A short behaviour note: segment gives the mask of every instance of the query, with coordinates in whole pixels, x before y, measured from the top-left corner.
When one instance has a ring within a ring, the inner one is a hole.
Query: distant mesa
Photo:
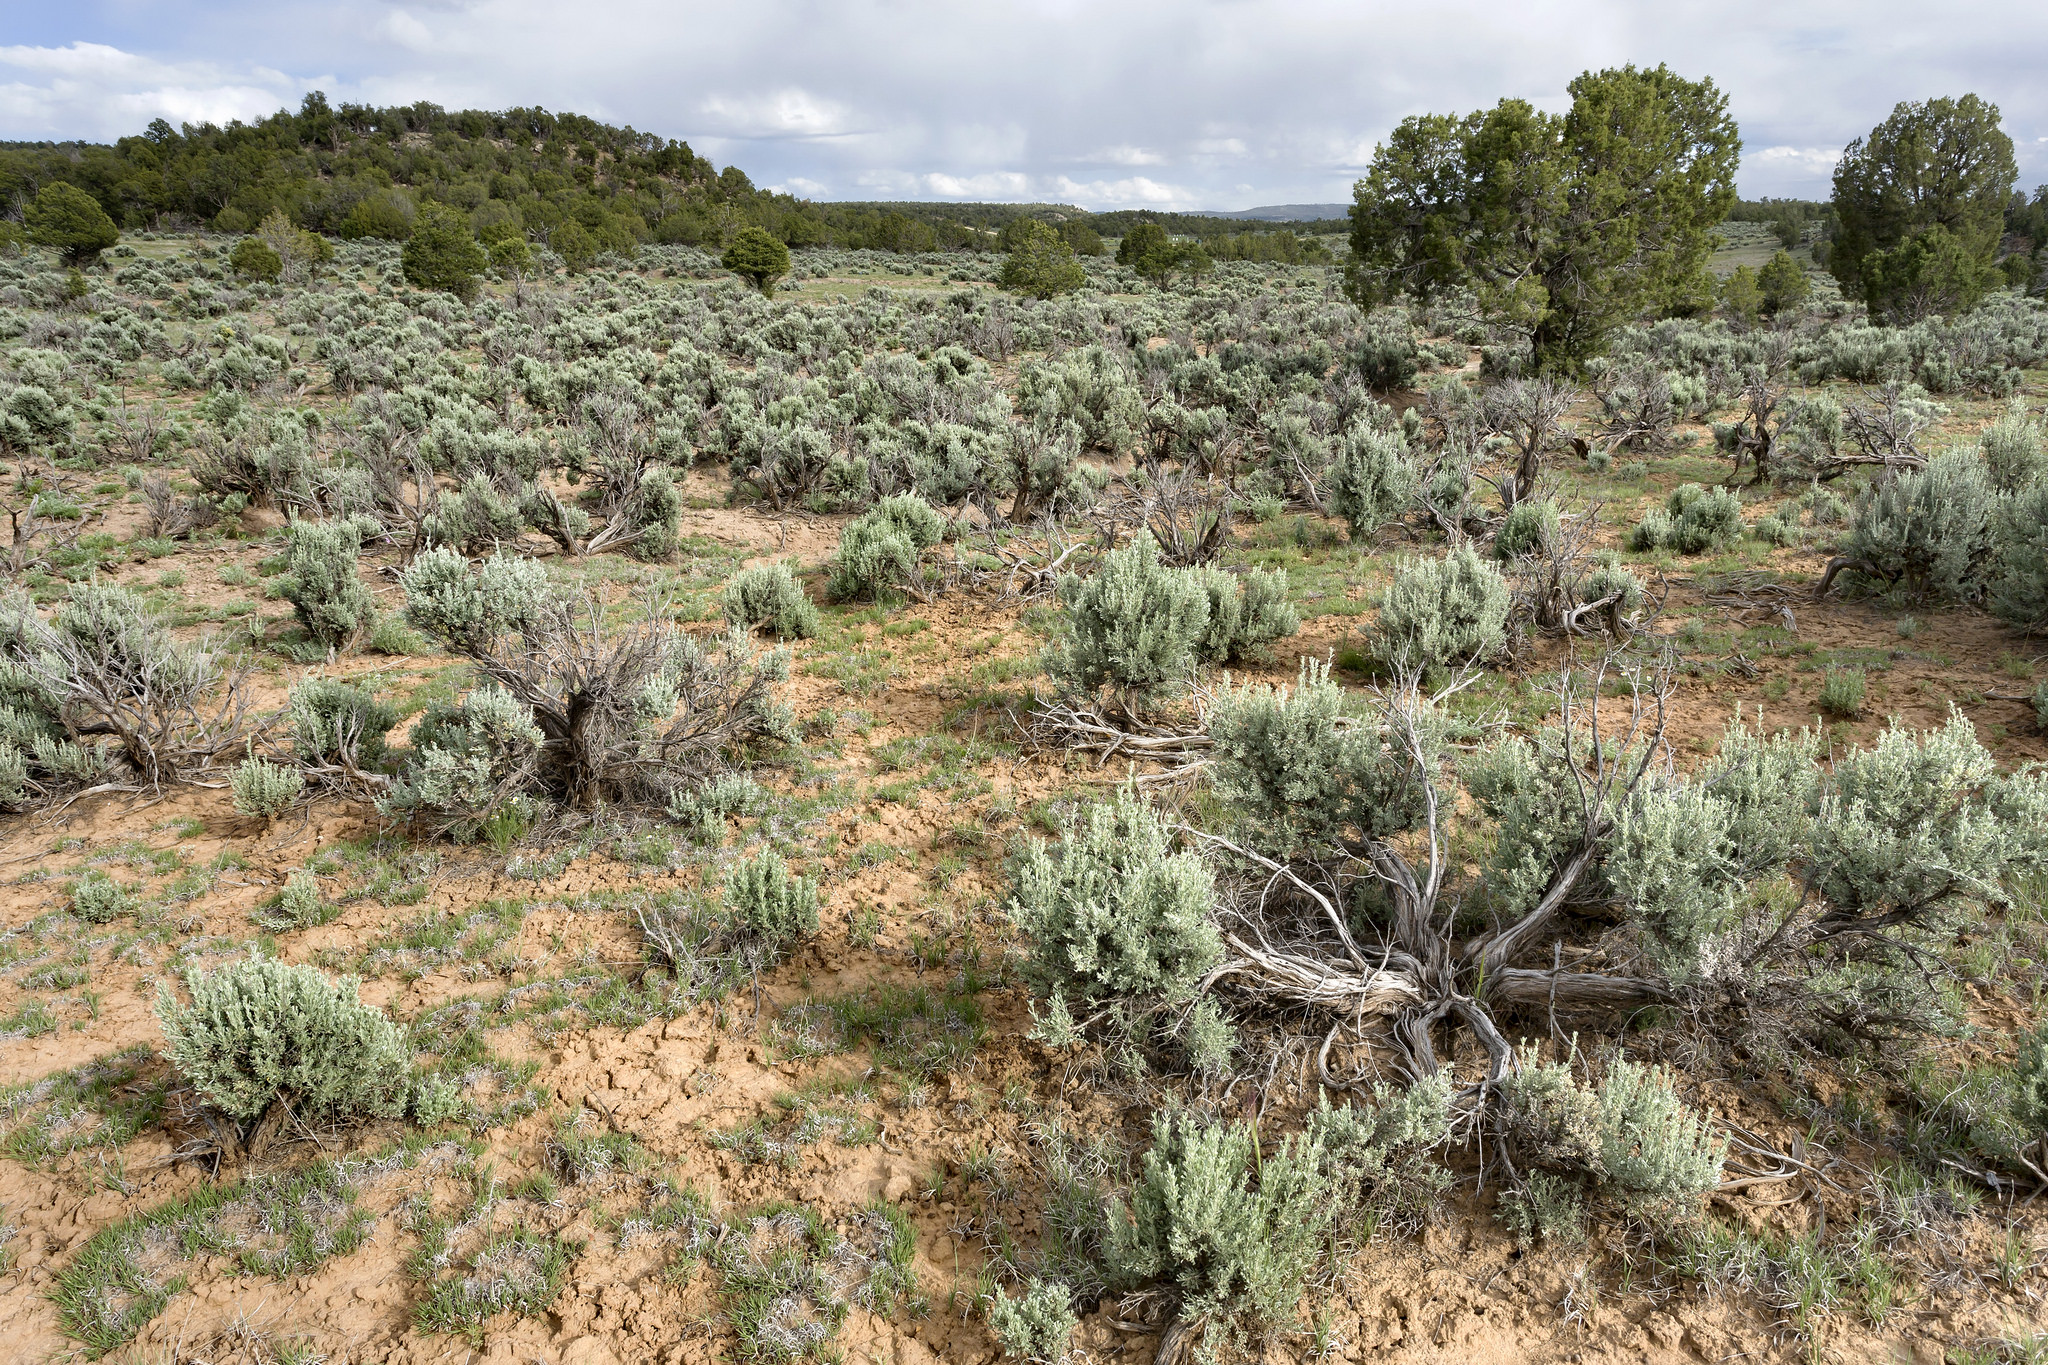
[[[1345,218],[1351,207],[1348,203],[1322,203],[1318,204],[1290,204],[1255,207],[1236,211],[1198,211],[1197,216],[1231,219],[1271,221],[1309,221]]]

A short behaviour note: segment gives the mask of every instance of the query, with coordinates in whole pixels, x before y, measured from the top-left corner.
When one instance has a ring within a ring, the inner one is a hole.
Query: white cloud
[[[254,66],[235,69],[211,62],[162,62],[103,44],[76,42],[63,47],[0,46],[0,69],[11,69],[31,78],[0,83],[0,125],[9,137],[111,139],[140,132],[153,118],[163,117],[174,124],[254,120],[296,103],[307,84],[274,70]]]
[[[2048,176],[2048,8],[1995,0],[1772,0],[1724,0],[1719,6],[1648,6],[1623,0],[1546,0],[1530,5],[1363,5],[1345,0],[1130,0],[1108,7],[1067,0],[902,0],[846,5],[780,0],[728,6],[681,0],[210,0],[205,6],[45,6],[85,42],[0,48],[0,137],[115,137],[164,115],[174,121],[260,117],[318,85],[335,99],[493,107],[539,103],[682,139],[766,184],[802,185],[817,196],[980,197],[1210,207],[1342,200],[1390,130],[1412,113],[1471,111],[1512,95],[1557,110],[1579,72],[1630,62],[1714,78],[1744,131],[1743,192],[1824,196],[1837,150],[1905,100],[1973,90],[2000,105],[2028,188]]]
[[[1076,158],[1079,162],[1107,164],[1132,167],[1164,164],[1166,158],[1159,153],[1144,148],[1127,145],[1118,145],[1099,149]]]
[[[423,22],[405,10],[393,10],[377,25],[377,32],[396,45],[417,52],[428,52],[434,49],[434,36]]]
[[[796,197],[815,199],[824,197],[828,191],[828,187],[820,182],[801,177],[792,177],[781,183],[768,187],[777,194],[789,194]]]
[[[850,112],[838,102],[820,99],[801,89],[787,89],[764,94],[737,97],[716,95],[705,98],[698,107],[714,129],[722,136],[745,139],[800,139],[842,137],[854,131],[850,123]]]

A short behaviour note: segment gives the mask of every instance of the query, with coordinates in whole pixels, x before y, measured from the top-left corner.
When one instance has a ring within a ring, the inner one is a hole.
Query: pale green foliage
[[[2033,633],[2048,632],[2048,480],[2041,480],[2001,501],[1995,516],[1996,536],[1990,573],[1989,604],[1994,613],[2011,624]]]
[[[1534,907],[1564,862],[1583,842],[1586,826],[1582,792],[1565,749],[1566,734],[1551,727],[1528,739],[1513,737],[1476,752],[1460,765],[1466,788],[1484,814],[1496,823],[1496,836],[1483,865],[1486,896],[1503,923],[1512,923]]]
[[[1585,1238],[1585,1201],[1578,1183],[1546,1171],[1531,1172],[1521,1189],[1503,1192],[1497,1210],[1501,1222],[1515,1238],[1519,1248],[1527,1252],[1538,1243],[1555,1248],[1577,1247]]]
[[[816,933],[818,925],[817,884],[812,878],[792,877],[779,853],[765,849],[758,858],[739,862],[728,876],[724,886],[723,912],[735,938],[745,944],[756,960],[755,966],[764,966],[780,958],[795,943]]]
[[[816,634],[821,622],[816,606],[809,600],[789,563],[779,562],[742,569],[726,584],[722,603],[727,624],[753,629],[765,625],[779,638],[808,638]]]
[[[1860,501],[1841,550],[1861,572],[1938,599],[1974,597],[1979,573],[1991,546],[1991,519],[1995,498],[1987,468],[1975,452],[1964,448],[1934,457],[1924,470],[1905,472],[1880,485]]]
[[[1823,712],[1841,718],[1856,718],[1862,714],[1867,690],[1867,675],[1861,667],[1852,666],[1827,669],[1817,700]]]
[[[1288,578],[1285,569],[1257,570],[1235,573],[1211,565],[1185,570],[1164,569],[1165,573],[1191,575],[1209,597],[1208,623],[1195,647],[1196,655],[1205,662],[1217,664],[1232,662],[1277,638],[1293,635],[1299,628],[1299,615],[1287,600]]]
[[[360,577],[356,563],[361,546],[360,530],[350,521],[312,522],[294,521],[287,530],[286,575],[279,583],[280,592],[293,604],[295,614],[308,635],[320,645],[334,649],[349,643],[375,616],[374,599]]]
[[[1986,427],[1980,439],[1980,447],[1995,489],[2004,493],[2016,493],[2039,484],[2048,476],[2048,441],[2039,422],[2030,417],[2023,399],[2015,398],[2001,417]]]
[[[1238,1045],[1237,1029],[1213,995],[1203,995],[1196,999],[1181,1030],[1181,1041],[1190,1069],[1199,1075],[1218,1076],[1227,1072]]]
[[[156,1006],[171,1064],[210,1104],[238,1122],[250,1122],[279,1100],[300,1118],[362,1119],[402,1113],[410,1081],[410,1055],[398,1029],[382,1011],[359,1002],[355,977],[332,978],[314,968],[251,957],[210,972],[191,971],[186,978],[191,1003],[181,1005],[167,985],[160,988]]]
[[[1376,1083],[1371,1105],[1331,1107],[1325,1095],[1308,1117],[1307,1132],[1313,1136],[1331,1200],[1349,1215],[1364,1217],[1370,1227],[1411,1227],[1428,1217],[1452,1182],[1452,1175],[1434,1155],[1450,1139],[1451,1089],[1448,1077],[1441,1073],[1402,1090]]]
[[[1072,1334],[1079,1324],[1067,1286],[1033,1276],[1027,1282],[1023,1295],[1013,1298],[998,1286],[985,1311],[990,1330],[1007,1357],[1043,1365],[1057,1365],[1068,1358]]]
[[[1407,565],[1398,571],[1383,598],[1373,646],[1380,659],[1398,668],[1445,666],[1482,660],[1498,652],[1503,645],[1511,594],[1499,572],[1468,545],[1462,545],[1441,559]]]
[[[1676,1096],[1669,1073],[1660,1067],[1644,1068],[1617,1056],[1598,1091],[1602,1185],[1633,1214],[1656,1226],[1673,1226],[1697,1215],[1706,1194],[1718,1183],[1728,1143]]]
[[[304,785],[304,776],[295,769],[267,762],[251,755],[236,767],[230,778],[234,807],[239,814],[255,818],[272,819],[290,807],[301,795]]]
[[[479,562],[472,573],[468,561],[453,549],[439,545],[420,554],[401,574],[400,581],[406,597],[406,613],[412,624],[461,648],[481,647],[528,622],[549,592],[545,569],[536,561],[501,552]]]
[[[2011,1112],[2027,1140],[2048,1135],[2048,1025],[2043,1025],[2020,1037],[2015,1071]]]
[[[1665,509],[1652,511],[1629,533],[1628,548],[1638,551],[1668,549],[1685,554],[1696,554],[1718,549],[1741,537],[1741,504],[1733,492],[1725,488],[1685,484],[1671,492]]]
[[[72,910],[78,917],[91,923],[107,923],[133,908],[133,901],[128,889],[102,872],[95,870],[80,878],[72,887]]]
[[[1328,847],[1351,836],[1376,840],[1413,826],[1421,816],[1423,793],[1408,754],[1383,751],[1381,728],[1345,712],[1343,689],[1330,678],[1328,664],[1305,659],[1292,691],[1258,684],[1221,691],[1209,715],[1214,780],[1221,796],[1237,810],[1261,847],[1286,854]],[[1424,755],[1433,768],[1435,755]]]
[[[1330,510],[1348,523],[1353,540],[1363,542],[1402,511],[1413,496],[1420,476],[1401,433],[1354,425],[1338,439],[1327,475]]]
[[[1597,1091],[1579,1085],[1568,1062],[1543,1062],[1529,1049],[1503,1083],[1510,1137],[1520,1163],[1589,1181],[1629,1213],[1658,1228],[1673,1228],[1697,1216],[1705,1196],[1719,1180],[1727,1143],[1676,1095],[1669,1073],[1660,1067],[1644,1068],[1621,1057],[1615,1058]],[[1563,1201],[1563,1191],[1551,1186],[1542,1196],[1555,1210]]]
[[[1494,552],[1496,560],[1511,560],[1521,556],[1542,554],[1555,540],[1559,530],[1559,515],[1557,505],[1549,499],[1523,499],[1510,509],[1495,537]]]
[[[295,756],[305,765],[374,767],[385,757],[387,733],[398,723],[398,712],[368,689],[337,678],[310,677],[293,688],[288,699],[287,719]]]
[[[840,600],[868,597],[914,584],[920,555],[944,537],[946,519],[915,493],[887,497],[844,528],[827,589]]]
[[[484,686],[473,689],[458,704],[432,703],[413,728],[413,747],[403,775],[377,804],[386,816],[408,816],[432,811],[445,815],[458,836],[472,835],[499,810],[522,814],[529,806],[523,791],[537,762],[543,737],[529,709],[501,687]]]
[[[1945,727],[1921,734],[1893,724],[1869,747],[1838,758],[1821,792],[1814,828],[1809,879],[1838,915],[1889,915],[1922,920],[1957,905],[2005,903],[2009,879],[2040,867],[2048,853],[2048,774],[2035,770],[2001,776],[1992,755],[1979,744],[1972,723],[1953,708]]]
[[[1184,1317],[1247,1315],[1263,1326],[1276,1326],[1290,1319],[1337,1211],[1320,1167],[1322,1151],[1313,1134],[1298,1135],[1262,1161],[1256,1159],[1256,1138],[1246,1126],[1208,1123],[1163,1112],[1154,1117],[1153,1138],[1128,1205],[1113,1211],[1105,1249],[1112,1286],[1129,1287],[1166,1280],[1180,1289]]]
[[[724,823],[731,816],[756,810],[766,795],[760,786],[742,774],[724,772],[696,791],[679,790],[672,795],[666,809],[670,818],[703,834],[714,836],[722,832]]]
[[[261,922],[274,929],[297,929],[323,922],[325,908],[321,899],[317,878],[310,872],[301,870],[290,873],[274,908]]]
[[[1049,653],[1047,671],[1065,686],[1089,693],[1106,684],[1142,697],[1154,693],[1190,674],[1209,625],[1210,597],[1200,578],[1160,565],[1156,543],[1143,532],[1128,545],[1106,555],[1092,576],[1062,575],[1058,592],[1066,608],[1066,632]]]
[[[1753,878],[1781,869],[1803,847],[1809,831],[1810,809],[1821,778],[1817,762],[1821,736],[1811,731],[1781,731],[1768,737],[1745,726],[1739,715],[1729,725],[1712,760],[1702,768],[1699,779],[1727,809],[1727,840],[1723,853],[1740,877]]]
[[[1053,848],[1035,842],[1019,863],[1008,910],[1031,946],[1030,972],[1047,993],[1091,999],[1185,995],[1222,954],[1221,940],[1213,921],[1215,889],[1208,867],[1193,852],[1172,852],[1170,832],[1153,809],[1132,790],[1123,788],[1109,801],[1089,806],[1068,838]]]
[[[1608,847],[1605,873],[1617,897],[1630,909],[1634,922],[1652,937],[1667,972],[1675,978],[1685,974],[1697,958],[1700,944],[1732,923],[1742,885],[1725,851],[1730,842],[1731,808],[1713,792],[1696,784],[1649,787],[1620,813]]]

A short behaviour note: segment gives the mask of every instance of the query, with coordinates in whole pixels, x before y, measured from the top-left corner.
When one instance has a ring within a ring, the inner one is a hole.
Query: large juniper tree
[[[1704,264],[1712,248],[1710,230],[1733,205],[1740,136],[1712,80],[1689,81],[1661,66],[1645,72],[1632,66],[1583,74],[1571,83],[1571,110],[1554,116],[1514,98],[1466,116],[1422,115],[1406,119],[1376,152],[1369,173],[1354,189],[1348,288],[1363,306],[1373,306],[1404,290],[1425,296],[1469,286],[1492,317],[1529,334],[1539,367],[1572,368],[1599,351],[1612,327],[1646,312],[1696,311],[1713,297]]]

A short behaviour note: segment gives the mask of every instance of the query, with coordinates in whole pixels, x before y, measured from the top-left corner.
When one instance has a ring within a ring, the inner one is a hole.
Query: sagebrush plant
[[[1859,717],[1863,712],[1867,689],[1867,674],[1862,667],[1851,666],[1830,669],[1825,672],[1818,699],[1821,709],[1828,714],[1841,718],[1851,719]]]
[[[1343,688],[1331,678],[1329,663],[1304,659],[1292,690],[1256,684],[1219,691],[1209,712],[1213,781],[1224,800],[1260,833],[1260,845],[1291,854],[1342,843],[1383,837],[1414,824],[1421,795],[1411,776],[1414,759],[1385,745],[1379,725],[1346,707]]]
[[[1978,595],[1992,544],[1992,516],[1997,499],[1987,468],[1975,450],[1961,448],[1932,458],[1924,469],[1906,471],[1876,486],[1860,499],[1840,549],[1844,562],[1858,573],[1929,599],[1970,599]]]
[[[1209,625],[1210,597],[1205,583],[1194,575],[1174,570],[1160,563],[1157,544],[1148,533],[1140,533],[1130,544],[1107,554],[1091,576],[1062,575],[1057,588],[1066,610],[1063,635],[1048,652],[1047,670],[1062,686],[1088,694],[1106,686],[1135,701],[1145,700],[1190,676]]]
[[[1208,868],[1194,852],[1174,851],[1171,829],[1134,789],[1123,788],[1108,801],[1087,806],[1065,839],[1051,847],[1035,841],[1021,856],[1012,886],[1009,913],[1031,945],[1029,971],[1044,994],[1087,1001],[1150,997],[1183,998],[1222,955],[1222,943],[1214,922],[1215,886]]]
[[[944,539],[946,519],[917,494],[905,493],[885,498],[843,529],[838,552],[832,563],[827,590],[839,600],[866,598],[915,586],[921,554]]]
[[[730,625],[753,629],[765,626],[780,639],[809,638],[817,633],[820,625],[819,611],[806,595],[790,563],[779,562],[742,569],[727,583],[723,596],[724,617]]]
[[[1401,670],[1479,663],[1497,653],[1505,643],[1511,596],[1502,575],[1469,545],[1461,545],[1441,559],[1409,564],[1398,570],[1382,598],[1378,623],[1372,638],[1374,652],[1384,663]]]
[[[992,1334],[1007,1357],[1040,1365],[1062,1365],[1069,1357],[1072,1335],[1080,1323],[1066,1285],[1034,1276],[1025,1281],[1024,1292],[1014,1298],[999,1286],[987,1303],[985,1314]]]
[[[1658,1230],[1672,1231],[1696,1220],[1722,1172],[1728,1141],[1677,1096],[1669,1072],[1615,1057],[1597,1089],[1577,1081],[1569,1061],[1543,1062],[1530,1047],[1504,1082],[1507,1130],[1523,1169],[1545,1170],[1606,1198],[1623,1212]],[[1571,1201],[1564,1189],[1554,1184],[1523,1196],[1532,1202],[1509,1221],[1534,1232],[1538,1220],[1572,1220]]]
[[[375,614],[375,600],[357,571],[362,532],[352,521],[293,521],[287,528],[285,576],[278,583],[279,592],[292,603],[298,622],[316,643],[331,650],[345,646],[369,625]]]
[[[294,768],[268,762],[251,754],[233,771],[230,779],[235,811],[252,818],[273,819],[293,805],[304,791],[305,777]]]
[[[1988,603],[1992,611],[2011,625],[2033,634],[2048,634],[2048,480],[2041,480],[2001,500],[1994,517],[1994,542],[1989,569]]]
[[[1526,499],[1515,504],[1509,511],[1494,539],[1494,557],[1499,560],[1511,560],[1522,556],[1543,554],[1559,535],[1559,511],[1556,503],[1548,499]]]
[[[1353,541],[1364,542],[1405,510],[1414,496],[1420,475],[1401,433],[1357,425],[1338,438],[1326,476],[1330,510],[1348,524]]]
[[[192,970],[184,976],[190,1003],[180,1001],[167,983],[160,987],[155,1007],[172,1065],[208,1104],[242,1125],[252,1123],[277,1103],[303,1118],[347,1120],[403,1114],[411,1085],[411,1054],[398,1027],[380,1010],[361,1002],[355,977],[331,977],[315,968],[252,956],[211,971]]]
[[[2005,413],[1984,429],[1980,441],[1980,448],[1995,487],[2006,495],[2021,492],[2048,480],[2048,441],[2039,422],[2030,416],[2024,401],[2015,397]]]
[[[72,909],[74,914],[91,923],[107,923],[132,909],[134,902],[128,889],[101,871],[94,870],[79,879],[72,887]]]
[[[1299,614],[1287,600],[1288,576],[1284,569],[1256,570],[1234,573],[1211,564],[1192,569],[1165,571],[1194,577],[1209,598],[1208,622],[1195,646],[1196,655],[1204,662],[1219,665],[1240,660],[1274,640],[1295,634],[1299,628]]]
[[[782,957],[794,944],[815,934],[819,925],[817,883],[813,879],[791,875],[782,857],[772,849],[737,864],[725,881],[722,909],[731,931],[758,965],[766,966]]]
[[[1741,503],[1733,491],[1722,487],[1706,488],[1696,484],[1685,484],[1672,491],[1664,509],[1653,509],[1630,532],[1627,542],[1629,550],[1642,551],[1668,549],[1684,554],[1698,554],[1719,549],[1741,537]]]
[[[1243,1317],[1268,1330],[1289,1321],[1322,1255],[1327,1231],[1339,1213],[1321,1165],[1323,1151],[1313,1132],[1290,1137],[1276,1153],[1259,1158],[1257,1138],[1247,1125],[1202,1122],[1190,1115],[1162,1112],[1154,1117],[1152,1139],[1127,1203],[1113,1211],[1104,1248],[1111,1287],[1131,1289],[1165,1280],[1179,1289],[1182,1318],[1227,1320]]]
[[[380,768],[386,756],[388,732],[399,722],[398,711],[367,688],[338,678],[313,677],[294,686],[288,698],[287,723],[294,756],[304,768],[350,772]]]

